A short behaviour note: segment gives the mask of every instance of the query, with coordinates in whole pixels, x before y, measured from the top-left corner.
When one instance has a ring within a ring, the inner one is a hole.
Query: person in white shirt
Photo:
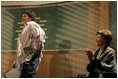
[[[19,69],[20,73],[20,78],[34,78],[36,74],[36,72],[39,66],[40,60],[41,62],[42,54],[42,48],[44,48],[45,37],[45,33],[41,27],[40,26],[40,25],[35,22],[35,13],[32,11],[28,10],[24,12],[22,18],[23,23],[25,27],[23,29],[21,34],[18,39],[17,44],[17,53],[15,62],[13,66],[11,67]]]

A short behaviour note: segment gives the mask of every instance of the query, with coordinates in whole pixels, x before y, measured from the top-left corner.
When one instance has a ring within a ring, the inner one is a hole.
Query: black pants
[[[31,61],[26,62],[28,63],[25,62],[21,64],[20,69],[20,78],[35,78],[36,72],[40,62],[39,60],[39,56],[34,56],[31,60]]]

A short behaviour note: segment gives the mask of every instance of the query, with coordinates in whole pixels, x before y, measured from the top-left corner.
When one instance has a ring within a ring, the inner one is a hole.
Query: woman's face
[[[96,45],[99,47],[101,47],[105,45],[105,41],[103,37],[99,34],[98,34],[96,38]]]
[[[29,18],[29,17],[25,12],[22,17],[23,24],[25,24],[30,21],[33,19],[31,18]]]

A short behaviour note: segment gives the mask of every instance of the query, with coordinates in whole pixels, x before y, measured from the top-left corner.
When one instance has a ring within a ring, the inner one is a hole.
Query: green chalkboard
[[[36,14],[37,21],[36,22],[42,27],[45,32],[47,37],[46,36],[45,49],[43,50],[48,50],[65,49],[76,49],[85,48],[87,47],[88,39],[88,13],[89,3],[72,3],[70,4],[59,5],[53,6],[47,6],[28,8],[13,8],[7,9],[1,8],[1,44],[2,42],[1,49],[4,50],[16,50],[17,46],[17,40],[18,36],[21,32],[24,26],[23,27],[22,20],[22,13],[26,10],[31,10],[35,12]]]

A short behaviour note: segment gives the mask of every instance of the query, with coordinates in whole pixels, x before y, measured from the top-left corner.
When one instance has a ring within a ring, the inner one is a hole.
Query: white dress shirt
[[[15,61],[16,68],[18,68],[19,69],[21,64],[24,62],[29,61],[30,61],[32,57],[33,57],[35,53],[28,53],[24,52],[24,48],[28,47],[32,47],[33,49],[37,48],[36,42],[34,42],[35,40],[39,42],[40,44],[40,41],[42,45],[44,48],[45,37],[45,33],[41,27],[40,26],[40,25],[33,21],[29,21],[31,22],[27,22],[23,30],[22,31],[22,32],[18,39],[17,44],[17,50],[16,63]],[[42,56],[42,51],[40,54],[40,58],[39,56],[40,60]],[[41,48],[40,50],[42,50]]]

